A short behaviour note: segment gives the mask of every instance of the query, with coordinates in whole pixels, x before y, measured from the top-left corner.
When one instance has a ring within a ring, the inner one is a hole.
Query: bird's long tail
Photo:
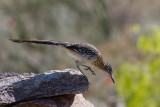
[[[8,39],[14,42],[21,43],[29,43],[42,44],[51,45],[64,46],[64,47],[67,46],[68,43],[65,43],[64,41],[64,43],[51,40],[22,40],[12,39]]]

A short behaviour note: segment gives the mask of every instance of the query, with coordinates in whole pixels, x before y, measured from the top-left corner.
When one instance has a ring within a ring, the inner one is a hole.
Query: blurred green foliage
[[[137,24],[133,24],[132,27],[131,25],[132,31],[136,33],[140,31],[140,25],[136,23]]]
[[[144,33],[139,39],[138,43],[138,47],[146,53],[151,52],[149,53],[153,53],[160,54],[160,28],[156,26],[150,26],[145,30],[148,31]]]
[[[144,52],[145,59],[140,61],[135,64],[127,62],[123,63],[119,68],[117,73],[116,74],[118,82],[117,85],[117,93],[120,97],[124,98],[127,107],[160,107],[160,77],[160,51],[160,28],[158,27],[149,27],[147,31],[146,29],[139,38],[137,43],[142,52]],[[151,57],[149,57],[149,55],[153,56]],[[147,54],[148,53],[149,53],[151,54]]]

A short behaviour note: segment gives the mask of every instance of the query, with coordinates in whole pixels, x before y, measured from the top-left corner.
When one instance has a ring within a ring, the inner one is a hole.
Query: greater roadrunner
[[[86,43],[75,43],[59,42],[51,40],[22,40],[10,39],[11,41],[19,43],[31,43],[40,44],[55,45],[60,46],[66,49],[71,57],[75,58],[76,60],[76,66],[83,75],[86,76],[81,69],[80,66],[84,66],[85,68],[85,70],[90,70],[94,76],[95,74],[95,72],[88,66],[87,66],[83,64],[88,63],[93,65],[106,72],[111,78],[113,82],[114,83],[115,83],[114,78],[112,74],[112,68],[109,64],[104,62],[101,54],[94,46]]]

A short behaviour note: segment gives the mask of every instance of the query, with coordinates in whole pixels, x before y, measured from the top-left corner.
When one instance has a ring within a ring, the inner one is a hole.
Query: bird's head
[[[111,64],[110,66],[107,62],[104,66],[105,70],[105,72],[107,72],[112,80],[113,82],[114,84],[115,82],[114,78],[112,74],[112,69]]]

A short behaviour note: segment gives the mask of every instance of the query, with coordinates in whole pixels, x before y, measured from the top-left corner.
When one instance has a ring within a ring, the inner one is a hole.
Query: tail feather
[[[51,45],[64,46],[64,47],[67,46],[67,43],[63,43],[51,40],[22,40],[12,39],[8,39],[14,42],[21,43],[29,43],[42,44]]]

